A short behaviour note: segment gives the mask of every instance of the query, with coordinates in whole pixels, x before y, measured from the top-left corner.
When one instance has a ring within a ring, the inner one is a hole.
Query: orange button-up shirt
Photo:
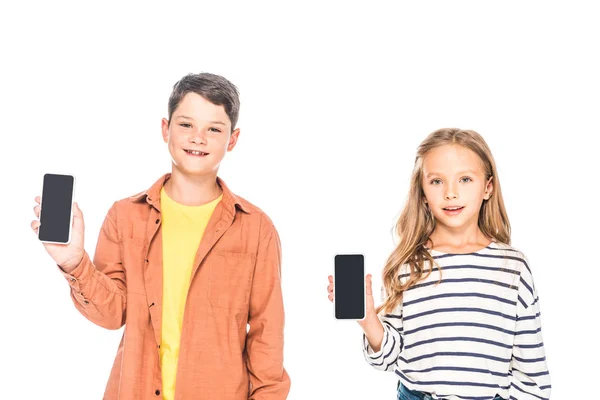
[[[221,178],[216,178],[223,191],[223,199],[214,210],[196,254],[184,313],[175,400],[198,400],[287,399],[291,380],[283,366],[284,312],[281,288],[281,251],[278,233],[269,217],[261,210],[229,190]],[[62,271],[71,286],[71,297],[76,307],[87,319],[104,328],[117,329],[125,325],[123,337],[119,346],[103,400],[157,400],[162,398],[159,347],[161,340],[162,293],[162,247],[160,190],[171,175],[166,173],[145,192],[114,202],[101,227],[93,261],[86,252],[81,262],[69,275]]]

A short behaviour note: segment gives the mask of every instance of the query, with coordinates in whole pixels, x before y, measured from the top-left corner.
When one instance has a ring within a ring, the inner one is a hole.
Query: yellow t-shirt
[[[163,399],[172,400],[174,396],[182,325],[185,305],[195,256],[207,224],[218,202],[222,199],[222,195],[216,199],[206,204],[198,206],[187,206],[180,204],[169,198],[163,186],[161,193],[161,210],[163,222],[162,229],[163,251],[163,293],[162,334],[160,354],[163,385]]]

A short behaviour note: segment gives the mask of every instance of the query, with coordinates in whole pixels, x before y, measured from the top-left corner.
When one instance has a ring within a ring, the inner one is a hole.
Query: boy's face
[[[489,198],[492,190],[492,182],[485,179],[485,174],[482,163],[478,156],[471,150],[459,145],[444,145],[433,149],[427,153],[423,161],[423,177],[422,183],[425,196],[436,220],[436,224],[454,228],[464,228],[472,224],[477,224],[480,209],[484,200]]]
[[[217,106],[196,93],[190,92],[185,95],[172,115],[170,122],[163,118],[162,123],[162,133],[163,139],[168,145],[174,168],[187,175],[203,175],[217,173],[220,164],[226,153],[235,147],[239,134],[239,129],[231,130],[231,122],[223,106]]]

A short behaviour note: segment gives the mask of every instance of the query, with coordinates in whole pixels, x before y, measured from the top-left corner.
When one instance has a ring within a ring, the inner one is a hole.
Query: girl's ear
[[[484,197],[485,200],[489,200],[492,195],[493,189],[493,177],[490,177],[487,184],[485,192],[487,197]]]

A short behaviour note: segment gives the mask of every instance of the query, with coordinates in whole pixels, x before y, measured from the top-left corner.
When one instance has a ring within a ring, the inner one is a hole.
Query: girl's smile
[[[463,206],[449,206],[451,207],[447,207],[443,208],[444,213],[449,216],[455,216],[460,214],[465,207]]]

